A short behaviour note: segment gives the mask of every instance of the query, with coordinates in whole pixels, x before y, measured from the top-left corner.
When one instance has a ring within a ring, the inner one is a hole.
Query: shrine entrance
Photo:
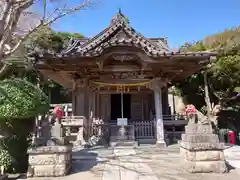
[[[39,49],[38,51],[31,53],[31,57],[35,59],[38,70],[47,78],[49,78],[72,91],[72,110],[75,117],[84,117],[81,127],[91,127],[96,122],[91,120],[96,120],[100,119],[106,124],[110,123],[110,135],[117,137],[119,131],[123,132],[121,126],[117,125],[117,119],[120,118],[120,122],[127,125],[128,139],[135,140],[135,134],[137,139],[156,138],[158,144],[165,144],[164,124],[171,126],[177,123],[175,116],[169,118],[167,113],[166,121],[163,121],[165,113],[168,108],[168,95],[167,91],[169,87],[199,71],[206,65],[215,59],[216,53],[209,52],[173,52],[169,46],[166,38],[146,38],[131,27],[130,23],[126,21],[126,18],[120,11],[111,21],[107,28],[92,38],[87,38],[73,39],[69,42],[69,46],[59,53],[52,51]],[[86,136],[96,135],[93,131]],[[80,133],[84,134],[82,128]],[[90,132],[90,128],[85,131]],[[88,120],[89,116],[92,119]]]
[[[123,117],[129,119],[131,119],[131,94],[123,94],[121,98],[121,94],[111,94],[111,118],[110,120],[115,122],[117,119],[122,117],[122,109],[123,111]]]

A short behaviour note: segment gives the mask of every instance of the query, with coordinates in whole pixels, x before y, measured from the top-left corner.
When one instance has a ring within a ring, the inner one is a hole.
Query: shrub
[[[0,150],[0,166],[3,166],[5,171],[10,172],[14,172],[14,170],[12,166],[14,161],[14,160],[8,152],[7,150],[1,149]]]
[[[37,115],[48,112],[49,108],[48,98],[40,89],[29,82],[25,80],[19,79],[8,79],[6,80],[0,81],[0,132],[5,138],[0,141],[0,165],[4,166],[8,172],[25,172],[27,168],[28,164],[28,158],[27,151],[29,144],[29,136],[34,124],[34,120]]]
[[[34,117],[34,116],[47,112],[49,109],[48,99],[46,95],[41,91],[41,89],[35,86],[29,82],[25,80],[17,79],[8,79],[6,80],[0,81],[0,120],[3,119],[15,119]]]

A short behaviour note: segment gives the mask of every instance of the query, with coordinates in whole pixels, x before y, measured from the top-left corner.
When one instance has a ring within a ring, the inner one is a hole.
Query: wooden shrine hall
[[[163,115],[170,115],[168,100],[168,88],[176,82],[185,78],[197,72],[211,61],[216,55],[215,53],[203,52],[184,53],[176,52],[171,52],[166,38],[146,38],[131,27],[125,16],[120,11],[111,21],[108,27],[92,38],[72,39],[69,44],[69,46],[60,53],[49,52],[42,50],[35,53],[37,67],[42,74],[72,91],[72,111],[74,116],[83,116],[87,119],[92,118],[101,118],[105,124],[110,124],[117,125],[117,118],[126,118],[128,125],[143,121],[150,122],[154,122],[154,127],[156,143],[160,145],[165,144]]]

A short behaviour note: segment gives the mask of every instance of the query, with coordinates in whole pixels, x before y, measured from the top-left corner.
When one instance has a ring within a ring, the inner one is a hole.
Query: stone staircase
[[[136,140],[135,142],[134,131],[134,126],[130,125],[123,127],[115,125],[110,127],[110,147],[115,148],[134,148],[138,146],[138,142]]]
[[[134,148],[138,147],[138,142],[133,140],[125,140],[121,141],[119,140],[117,141],[111,141],[110,143],[110,147],[115,148]]]

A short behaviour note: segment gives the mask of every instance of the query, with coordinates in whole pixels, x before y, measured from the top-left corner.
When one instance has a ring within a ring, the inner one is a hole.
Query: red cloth
[[[65,116],[64,110],[63,110],[62,106],[56,106],[53,111],[54,114],[61,118]]]
[[[191,105],[187,105],[185,111],[186,114],[195,114],[197,111],[194,105],[190,104]]]
[[[233,131],[229,131],[228,133],[229,139],[229,143],[232,144],[236,144],[236,133]]]

